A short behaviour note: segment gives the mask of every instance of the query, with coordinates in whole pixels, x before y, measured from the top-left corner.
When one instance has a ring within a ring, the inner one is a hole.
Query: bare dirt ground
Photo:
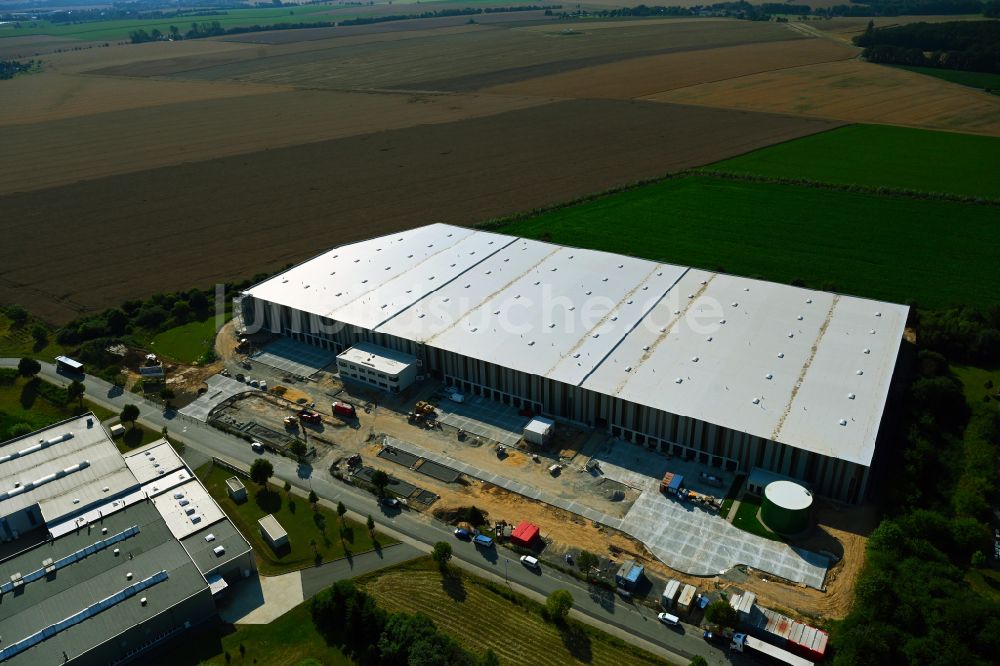
[[[900,69],[859,61],[843,61],[794,68],[743,77],[737,80],[703,84],[652,95],[645,99],[718,107],[787,113],[857,122],[883,123],[1000,136],[1000,98],[971,88]]]
[[[58,322],[138,296],[224,281],[299,261],[327,247],[436,221],[470,225],[491,217],[550,205],[619,185],[711,162],[834,126],[824,121],[631,101],[586,100],[561,102],[445,124],[433,124],[132,173],[32,192],[0,196],[0,235],[7,240],[7,260],[0,272],[0,302],[19,302],[45,318]],[[40,257],[59,270],[38,270]],[[141,270],[122,260],[142,258]],[[177,141],[193,140],[177,128]]]
[[[857,49],[823,39],[805,39],[666,54],[628,60],[487,88],[481,91],[487,93],[534,95],[575,98],[634,98],[699,84],[725,80],[789,67],[848,59],[857,56]]]

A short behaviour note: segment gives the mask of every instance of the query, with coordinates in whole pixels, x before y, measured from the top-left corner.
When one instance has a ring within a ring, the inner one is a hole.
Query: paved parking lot
[[[208,391],[187,406],[179,410],[181,414],[203,422],[207,421],[208,415],[212,408],[234,395],[247,391],[255,390],[243,383],[220,375],[213,375],[206,380]]]
[[[286,338],[279,338],[251,357],[255,361],[298,377],[309,377],[335,362],[336,356],[334,352]]]
[[[464,403],[456,403],[444,398],[437,406],[438,420],[445,424],[511,447],[516,445],[522,436],[524,428],[531,419],[520,415],[514,407],[479,396],[466,395]]]

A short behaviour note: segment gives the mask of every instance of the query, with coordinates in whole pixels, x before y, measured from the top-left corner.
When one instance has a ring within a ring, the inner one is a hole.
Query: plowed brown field
[[[858,49],[824,39],[804,39],[795,41],[745,45],[707,50],[690,51],[632,59],[488,88],[482,91],[487,93],[541,95],[570,98],[630,98],[646,96],[674,89],[797,66],[849,59],[857,55]]]
[[[139,172],[25,193],[0,196],[0,236],[5,242],[0,278],[0,302],[19,302],[53,321],[64,321],[80,313],[117,304],[126,298],[230,280],[304,259],[330,246],[435,221],[468,224],[497,215],[553,204],[622,184],[705,163],[832,127],[824,121],[631,101],[591,100],[554,103],[475,119],[389,131]],[[178,130],[177,142],[198,140]]]
[[[855,122],[883,123],[1000,136],[1000,98],[971,88],[899,69],[858,61],[843,61],[795,68],[749,76],[738,79],[698,85],[649,96],[651,100],[793,114]]]
[[[161,94],[136,101],[160,100],[159,106],[29,124],[3,126],[5,112],[13,112],[13,107],[0,108],[0,159],[0,194],[38,189],[160,167],[375,132],[490,115],[550,102],[538,97],[463,95],[371,94],[328,91],[289,90],[269,93],[269,88],[221,84],[87,78],[71,79],[88,85],[87,92],[94,92],[93,81],[108,83],[112,96],[125,90],[149,88]],[[230,90],[257,95],[169,104],[163,95],[176,89],[178,98],[216,91],[219,96]],[[40,112],[58,116],[80,110],[81,104],[100,102],[89,95],[84,99],[76,98]],[[25,122],[27,111],[22,107],[16,121]],[[126,104],[127,98],[111,102]],[[34,76],[14,81],[31,81]]]

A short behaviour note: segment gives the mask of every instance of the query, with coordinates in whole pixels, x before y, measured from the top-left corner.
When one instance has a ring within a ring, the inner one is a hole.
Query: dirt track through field
[[[309,257],[331,246],[434,221],[469,224],[495,216],[546,206],[615,186],[718,160],[770,144],[830,128],[824,121],[631,101],[585,100],[561,102],[462,121],[364,135],[115,176],[72,185],[0,197],[0,237],[8,240],[0,273],[0,302],[17,302],[56,322],[138,296],[241,278]]]

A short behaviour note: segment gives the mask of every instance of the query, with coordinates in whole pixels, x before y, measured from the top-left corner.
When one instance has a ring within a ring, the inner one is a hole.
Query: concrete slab
[[[520,415],[517,408],[479,396],[466,395],[464,403],[456,403],[446,399],[437,404],[438,420],[447,425],[508,446],[515,446],[522,436],[524,428],[531,419]]]
[[[179,413],[202,422],[207,422],[209,412],[216,406],[231,397],[240,393],[256,390],[245,384],[234,379],[217,375],[213,375],[206,380],[208,391],[187,406],[179,410]]]
[[[335,352],[310,345],[287,338],[280,338],[250,357],[255,361],[298,377],[309,377],[330,365],[337,359]]]
[[[251,577],[231,586],[226,599],[220,606],[220,617],[226,622],[233,624],[268,624],[304,601],[301,571],[274,576]]]

